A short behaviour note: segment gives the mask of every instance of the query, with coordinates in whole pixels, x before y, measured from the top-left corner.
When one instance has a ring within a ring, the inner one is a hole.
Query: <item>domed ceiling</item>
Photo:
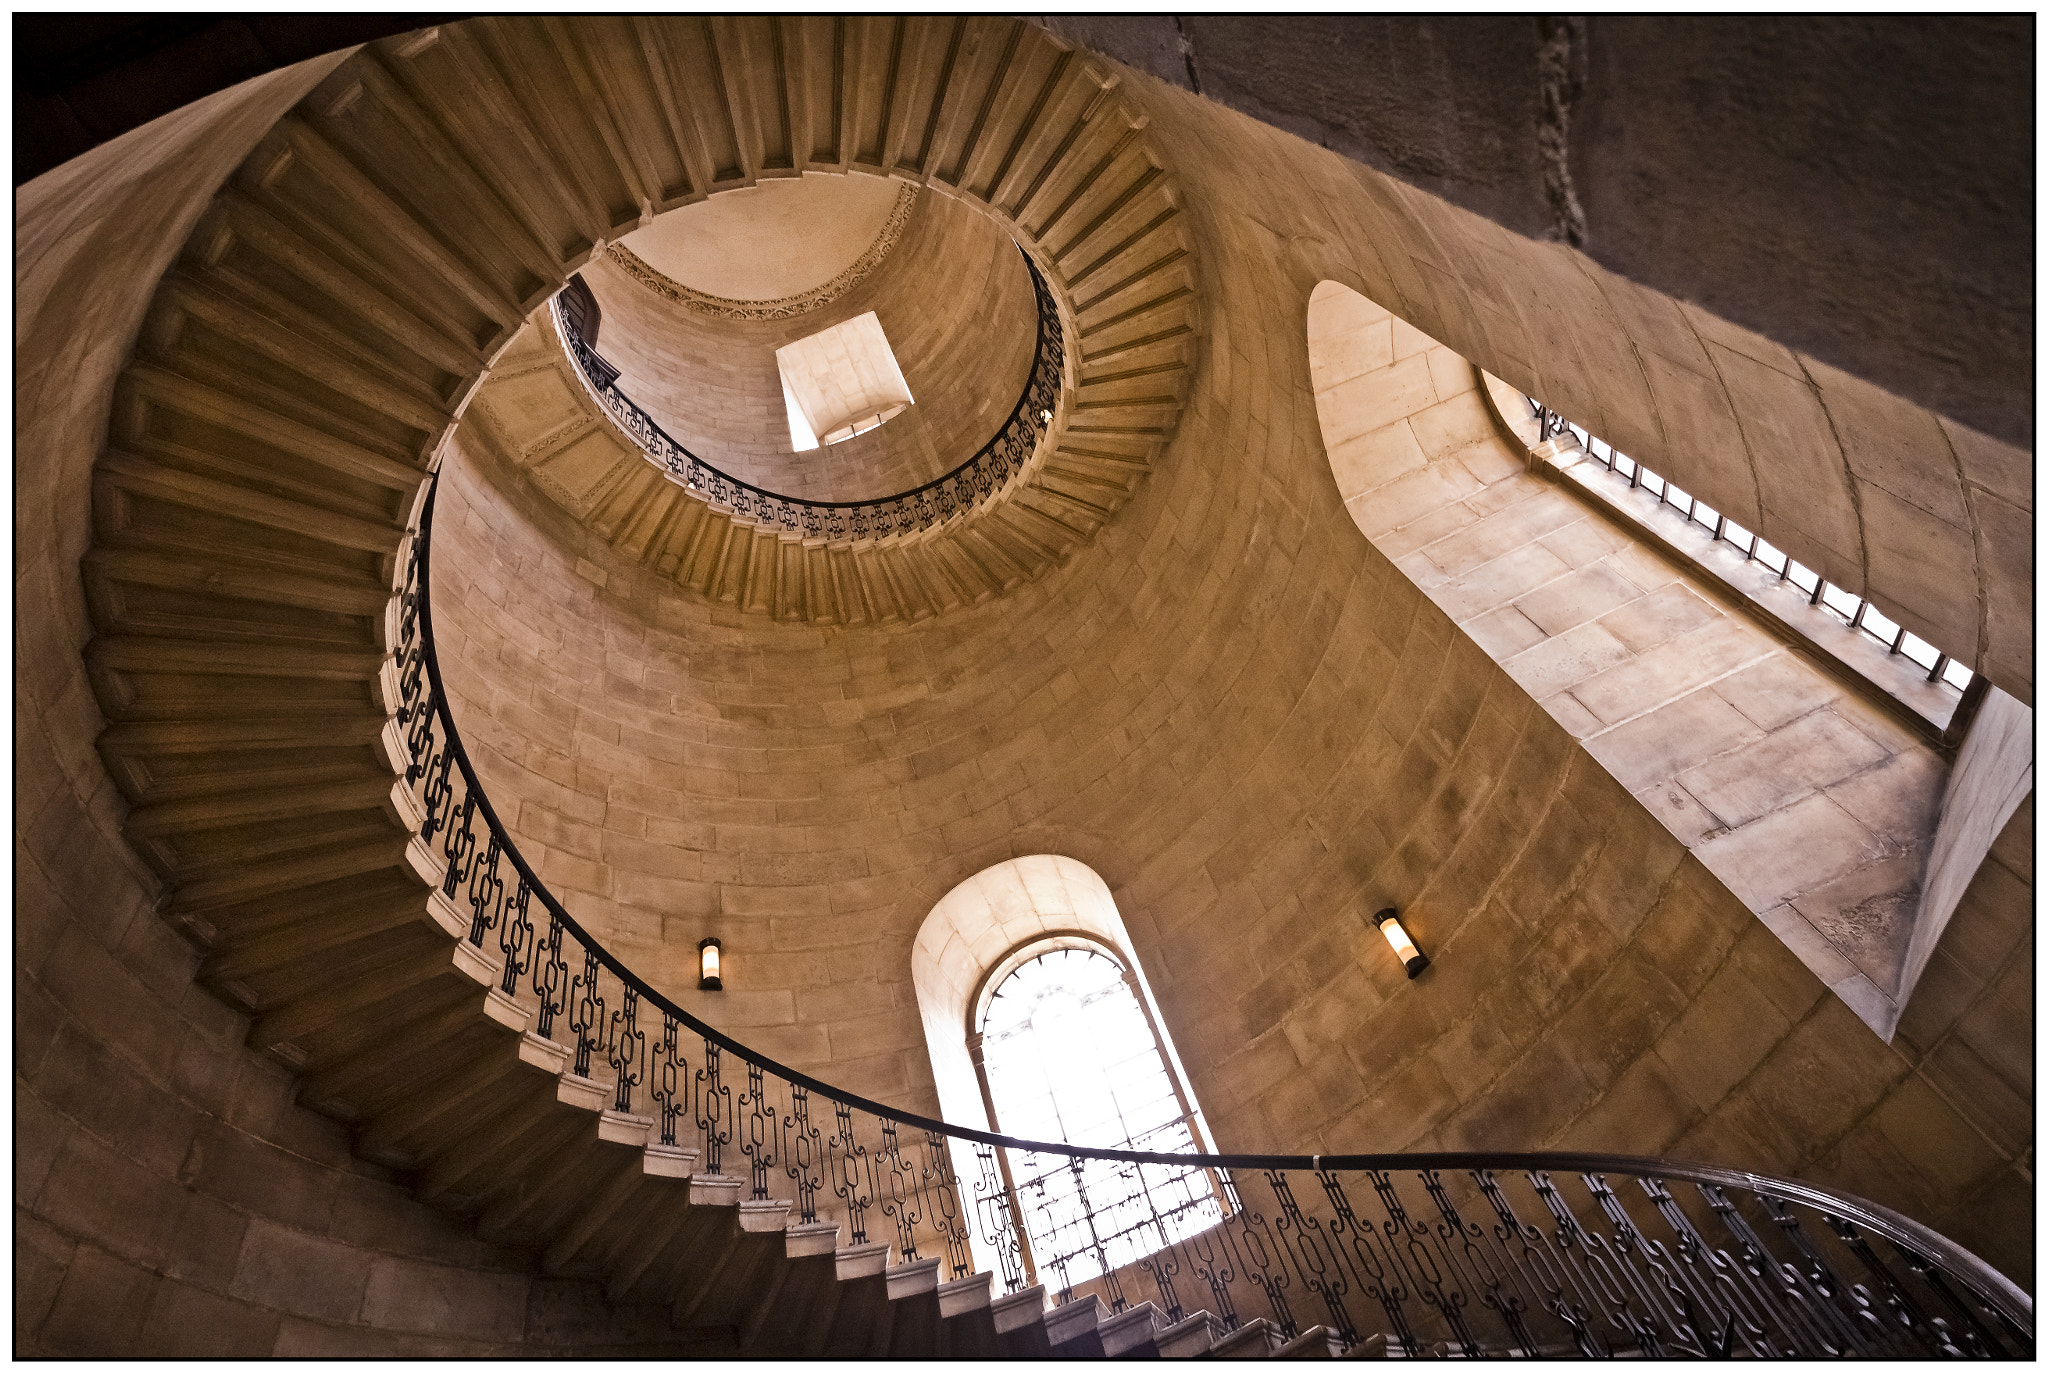
[[[616,242],[612,255],[631,270],[635,259],[648,271],[634,273],[660,290],[659,277],[678,290],[662,292],[698,308],[755,319],[816,308],[872,270],[889,251],[917,195],[916,186],[879,177],[814,175],[797,179],[767,180],[664,215]]]

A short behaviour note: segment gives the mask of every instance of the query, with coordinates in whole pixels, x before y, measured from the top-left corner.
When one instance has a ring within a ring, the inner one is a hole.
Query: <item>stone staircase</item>
[[[413,1176],[420,1198],[471,1217],[481,1238],[532,1248],[547,1274],[597,1279],[612,1302],[667,1304],[676,1325],[698,1339],[728,1335],[736,1352],[793,1355],[969,1356],[1267,1352],[1263,1321],[1230,1335],[1206,1313],[1173,1326],[1148,1302],[1111,1316],[1092,1295],[1049,1309],[1042,1286],[992,1301],[990,1273],[942,1282],[940,1258],[892,1264],[888,1242],[847,1245],[838,1223],[793,1224],[790,1201],[746,1199],[744,1178],[700,1170],[698,1150],[659,1143],[652,1117],[614,1110],[615,1078],[536,1029],[533,1000],[505,993],[502,962],[470,940],[472,918],[444,893],[446,855],[417,836],[425,811],[405,772],[411,755],[395,712],[404,694],[390,652],[401,644],[403,562],[306,535],[289,558],[257,538],[256,505],[164,503],[199,522],[248,511],[250,527],[210,578],[165,550],[177,542],[168,519],[144,524],[154,492],[211,492],[211,485],[127,480],[140,466],[111,453],[101,484],[104,545],[88,563],[103,632],[92,648],[92,676],[115,723],[102,738],[102,752],[135,802],[129,829],[138,849],[168,880],[167,913],[208,950],[200,979],[252,1017],[251,1042],[298,1073],[300,1103],[352,1125],[360,1157]],[[300,503],[301,530],[325,531],[319,506]],[[166,568],[186,571],[142,584],[159,594],[145,602],[128,588]],[[198,625],[236,631],[201,640]]]
[[[529,323],[501,357],[467,413],[464,440],[474,436],[505,468],[525,474],[538,490],[628,558],[710,600],[781,620],[828,624],[869,624],[918,620],[990,597],[1042,575],[1100,527],[1136,486],[1145,469],[1132,465],[1117,479],[1077,474],[1073,464],[1106,461],[1073,454],[1071,387],[1051,437],[1018,477],[953,522],[911,535],[843,542],[808,539],[736,515],[658,469],[594,396],[545,312]]]
[[[127,835],[165,884],[161,912],[206,950],[201,982],[252,1017],[251,1043],[297,1073],[301,1103],[350,1125],[361,1157],[410,1174],[422,1198],[473,1218],[479,1235],[532,1247],[546,1272],[596,1278],[614,1301],[670,1304],[675,1324],[756,1353],[939,1355],[1191,1351],[1215,1343],[1213,1323],[1164,1324],[1149,1305],[1106,1318],[1092,1298],[1047,1311],[1042,1288],[991,1301],[989,1274],[942,1283],[937,1258],[890,1266],[888,1243],[846,1244],[836,1223],[791,1224],[788,1201],[742,1199],[743,1180],[700,1169],[696,1151],[659,1143],[649,1117],[612,1109],[612,1082],[543,1033],[443,890],[444,858],[417,838],[423,813],[399,725],[400,591],[431,461],[499,354],[574,268],[614,236],[669,208],[767,176],[854,170],[911,178],[987,205],[1041,256],[1072,309],[1078,397],[1027,524],[1046,558],[1099,528],[1121,492],[1165,442],[1193,358],[1193,278],[1166,181],[1102,73],[1041,33],[1005,19],[485,20],[388,40],[361,51],[279,124],[226,185],[159,289],[118,396],[93,488],[95,543],[83,567],[96,630],[87,666],[108,725],[98,748],[131,808]],[[876,619],[932,613],[1014,583],[1019,567],[966,555]],[[722,519],[647,467],[638,488],[683,510],[641,549],[655,559]],[[743,572],[731,599],[782,615],[788,602],[749,588]]]
[[[472,1220],[480,1237],[530,1248],[544,1272],[594,1280],[620,1306],[666,1306],[680,1341],[701,1352],[855,1356],[1329,1356],[1338,1345],[1322,1325],[1287,1340],[1267,1321],[1168,1316],[1149,1302],[1111,1313],[1093,1294],[1051,1307],[1041,1286],[996,1297],[991,1276],[858,1234],[672,1143],[601,1056],[586,1059],[446,890],[448,852],[419,838],[437,780],[406,780],[419,755],[399,716],[411,692],[394,655],[413,630],[402,595],[436,455],[495,367],[536,363],[514,340],[570,273],[616,236],[672,207],[767,176],[850,171],[909,178],[986,207],[1035,255],[1063,301],[1074,377],[1065,420],[1034,484],[976,519],[906,548],[812,548],[749,527],[696,501],[623,448],[637,497],[584,512],[620,547],[683,582],[754,612],[825,622],[915,618],[1000,592],[1099,530],[1169,437],[1196,356],[1196,281],[1170,184],[1105,74],[1036,29],[995,18],[705,19],[479,20],[376,43],[345,63],[267,136],[221,191],[159,289],[121,383],[93,486],[94,544],[82,568],[96,632],[86,663],[107,726],[98,748],[129,809],[129,841],[165,883],[160,912],[205,951],[201,983],[251,1018],[250,1043],[294,1071],[300,1103],[350,1126],[359,1157],[409,1176],[421,1199]],[[850,561],[892,586],[891,599],[804,593]],[[996,554],[1029,529],[1038,561]],[[717,590],[691,569],[717,564]]]

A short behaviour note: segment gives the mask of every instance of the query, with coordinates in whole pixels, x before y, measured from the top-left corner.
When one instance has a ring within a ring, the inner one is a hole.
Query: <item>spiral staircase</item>
[[[470,919],[439,894],[446,863],[417,839],[422,811],[393,715],[404,552],[434,452],[515,334],[584,259],[654,214],[767,177],[852,171],[910,179],[987,206],[1048,268],[1070,313],[1078,399],[1027,492],[969,529],[907,548],[808,548],[692,499],[638,455],[596,521],[646,557],[749,609],[824,620],[919,618],[1011,586],[1099,528],[1170,431],[1195,342],[1191,268],[1168,185],[1102,69],[1030,27],[998,19],[484,20],[384,41],[362,50],[279,124],[223,189],[155,298],[93,480],[95,543],[83,569],[96,629],[88,668],[109,724],[98,747],[131,806],[128,836],[168,886],[167,914],[208,948],[201,981],[252,1018],[252,1042],[300,1074],[300,1101],[354,1126],[362,1156],[415,1172],[421,1197],[475,1216],[479,1235],[533,1245],[548,1272],[600,1278],[612,1300],[670,1302],[681,1326],[731,1330],[740,1348],[781,1353],[991,1354],[1101,1345],[1095,1330],[991,1301],[987,1277],[941,1285],[935,1260],[885,1272],[888,1244],[843,1247],[837,1226],[789,1226],[789,1203],[741,1201],[741,1179],[700,1171],[691,1151],[649,1142],[649,1120],[607,1110],[607,1084],[574,1073],[564,1048],[529,1028],[533,1010],[496,990],[500,970],[464,940]],[[804,557],[836,565],[853,605],[800,593]],[[514,376],[537,360],[516,349],[502,359]]]
[[[223,188],[159,290],[121,384],[93,487],[94,542],[83,568],[95,629],[87,666],[108,725],[98,750],[131,807],[126,834],[166,885],[165,915],[207,949],[200,981],[251,1018],[250,1043],[298,1074],[300,1102],[351,1127],[359,1156],[413,1176],[420,1198],[473,1219],[480,1237],[531,1248],[547,1272],[597,1280],[611,1302],[662,1304],[703,1349],[756,1354],[913,1356],[1400,1353],[1412,1345],[1136,1302],[1116,1311],[1090,1294],[1052,1306],[1042,1284],[997,1292],[992,1275],[895,1247],[761,1188],[665,1128],[647,1093],[549,1027],[516,948],[482,938],[462,897],[469,859],[421,836],[446,796],[419,759],[413,572],[435,455],[482,385],[568,362],[544,333],[513,339],[603,243],[671,208],[767,177],[854,172],[910,179],[985,207],[1035,256],[1059,296],[1071,346],[1070,398],[1029,480],[988,508],[927,538],[867,547],[794,537],[693,497],[619,442],[620,479],[593,485],[587,514],[621,549],[702,592],[755,613],[827,623],[920,618],[997,593],[1053,564],[1108,520],[1170,434],[1199,338],[1192,263],[1171,187],[1105,70],[1036,29],[1003,18],[483,19],[370,44],[277,126]]]

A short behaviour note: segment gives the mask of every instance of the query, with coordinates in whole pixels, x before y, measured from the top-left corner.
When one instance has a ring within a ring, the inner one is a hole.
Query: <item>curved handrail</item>
[[[587,386],[619,426],[673,478],[710,503],[765,526],[831,542],[872,540],[911,534],[943,524],[979,505],[1024,470],[1054,420],[1060,401],[1066,347],[1056,297],[1035,263],[1020,245],[1019,251],[1031,279],[1037,315],[1033,363],[1016,405],[994,435],[963,463],[938,478],[906,491],[859,501],[818,501],[776,493],[725,473],[685,447],[617,387],[618,369],[595,352],[561,314],[559,293],[554,304],[555,324]]]
[[[847,1092],[760,1053],[687,1012],[635,973],[586,931],[538,877],[490,803],[456,729],[433,642],[431,595],[432,524],[439,483],[437,471],[425,491],[408,566],[401,618],[399,722],[409,745],[408,783],[424,783],[423,842],[439,837],[447,862],[442,893],[452,901],[466,883],[474,916],[469,941],[481,949],[486,932],[497,927],[505,954],[502,991],[511,995],[530,968],[541,1003],[540,1034],[549,1037],[554,1017],[566,1014],[576,1034],[576,1073],[587,1074],[595,1051],[603,1050],[619,1073],[615,1108],[627,1113],[643,1077],[648,1098],[661,1101],[664,1144],[675,1144],[677,1035],[684,1028],[706,1043],[706,1065],[693,1071],[701,1102],[696,1123],[707,1139],[728,1145],[734,1128],[730,1090],[722,1085],[718,1053],[729,1054],[747,1066],[758,1134],[763,1080],[773,1078],[788,1086],[796,1115],[780,1119],[779,1128],[810,1125],[806,1112],[813,1093],[837,1111],[844,1150],[833,1157],[846,1166],[868,1152],[855,1142],[847,1114],[857,1111],[883,1122],[890,1168],[895,1168],[899,1126],[924,1135],[929,1145],[923,1180],[936,1182],[957,1213],[960,1185],[945,1162],[932,1163],[944,1140],[1032,1155],[1111,1164],[1218,1170],[1234,1216],[1246,1215],[1231,1173],[1262,1173],[1274,1186],[1279,1203],[1298,1231],[1317,1223],[1300,1215],[1284,1180],[1290,1171],[1313,1174],[1335,1200],[1343,1197],[1338,1174],[1366,1173],[1386,1201],[1386,1175],[1393,1170],[1417,1171],[1434,1193],[1438,1172],[1466,1171],[1485,1189],[1496,1170],[1525,1170],[1561,1222],[1560,1243],[1594,1246],[1547,1191],[1549,1171],[1582,1174],[1595,1197],[1613,1198],[1596,1179],[1609,1173],[1635,1176],[1661,1209],[1672,1199],[1659,1191],[1666,1180],[1694,1184],[1717,1208],[1711,1189],[1736,1188],[1771,1202],[1805,1204],[1821,1213],[1873,1271],[1883,1275],[1883,1265],[1869,1257],[1860,1230],[1879,1236],[1895,1247],[1930,1288],[1955,1304],[1941,1284],[1941,1274],[1954,1277],[2025,1342],[2031,1342],[2032,1303],[2024,1292],[1984,1262],[1937,1232],[1897,1212],[1825,1186],[1708,1165],[1609,1154],[1483,1152],[1317,1155],[1163,1153],[1087,1147],[1052,1141],[1034,1141],[933,1119]],[[1002,1232],[990,1242],[1011,1244],[1003,1263],[1012,1290],[1021,1285],[1008,1216],[1021,1214],[1014,1189],[996,1181],[992,1154],[976,1153],[983,1163],[983,1191],[1001,1191],[1009,1209],[992,1227]],[[914,1256],[916,1210],[898,1194],[895,1212],[872,1179],[866,1200],[896,1219],[906,1258]],[[1765,1292],[1791,1279],[1773,1275],[1762,1241],[1733,1220],[1730,1227],[1749,1235],[1751,1286]],[[642,1002],[661,1013],[666,1065],[659,1064],[636,1019]],[[1817,1256],[1806,1281],[1808,1303],[1841,1287]],[[962,1225],[944,1235],[957,1277],[966,1275],[967,1231]],[[1902,1293],[1892,1290],[1886,1299],[1908,1329],[1926,1322]],[[608,1008],[599,992],[597,971],[601,966],[622,987],[621,1006]],[[766,1197],[764,1160],[742,1141],[739,1147],[754,1159],[756,1195]],[[817,1178],[803,1180],[805,1219],[814,1219]],[[1622,1257],[1641,1237],[1618,1220]],[[583,960],[580,973],[563,954],[563,936],[573,941]],[[542,939],[529,908],[536,896],[549,924]],[[500,861],[510,865],[517,888],[509,894],[497,871]],[[1645,1351],[1659,1346],[1649,1333],[1631,1334]],[[1340,1200],[1336,1229],[1348,1222],[1349,1202]],[[778,1129],[778,1109],[771,1103],[767,1129]],[[1979,1326],[1977,1348],[1996,1347]],[[658,1066],[665,1074],[666,1093],[652,1081]],[[545,977],[537,954],[545,948],[549,956]],[[1811,1239],[1794,1235],[1803,1252],[1811,1250]],[[459,775],[464,795],[457,805],[454,777]],[[1504,1201],[1494,1201],[1504,1220],[1510,1216]],[[840,1148],[832,1137],[825,1137],[827,1153]],[[901,1192],[901,1181],[891,1172],[887,1181]],[[1682,1225],[1679,1252],[1690,1243]],[[1728,1315],[1725,1329],[1734,1331],[1736,1316]],[[811,1127],[812,1146],[822,1137]]]

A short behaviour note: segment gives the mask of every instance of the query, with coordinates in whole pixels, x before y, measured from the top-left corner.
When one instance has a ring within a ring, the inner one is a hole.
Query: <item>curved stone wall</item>
[[[988,215],[932,189],[920,194],[893,249],[869,276],[823,307],[788,319],[740,320],[710,315],[663,298],[606,256],[582,272],[604,310],[599,352],[621,369],[620,388],[684,445],[729,475],[784,495],[821,500],[869,499],[912,489],[958,467],[995,433],[1014,406],[1030,371],[1036,335],[1036,309],[1028,275],[1013,241]],[[875,430],[804,454],[792,452],[775,348],[874,310],[917,403]]]
[[[1332,1152],[1413,1147],[1577,1147],[1678,1155],[1838,1181],[1962,1235],[2011,1272],[2031,1274],[2031,1240],[2010,1220],[2027,1147],[1993,1143],[1962,1076],[1909,1032],[1887,1047],[1360,534],[1344,509],[1319,438],[1303,330],[1309,294],[1326,269],[1235,242],[1251,191],[1212,170],[1189,195],[1196,242],[1220,264],[1207,311],[1219,333],[1178,436],[1129,508],[1059,572],[939,621],[876,629],[819,629],[746,621],[644,575],[510,474],[456,445],[444,482],[435,613],[458,720],[529,857],[578,914],[685,1006],[804,1070],[915,1110],[936,1107],[908,970],[917,926],[944,891],[993,862],[1037,852],[1076,857],[1107,880],[1223,1149]],[[2007,1070],[2029,1056],[2024,905],[2005,892],[1944,940],[1982,939],[1975,983],[1942,1036],[1972,1018]],[[1437,962],[1409,983],[1365,917],[1391,903]],[[728,992],[687,989],[697,939],[725,941]]]
[[[918,194],[918,186],[884,177],[799,176],[761,179],[750,187],[719,195],[687,215],[663,214],[617,241],[622,263],[667,296],[707,312],[739,318],[763,318],[819,307],[863,278],[888,255]]]

